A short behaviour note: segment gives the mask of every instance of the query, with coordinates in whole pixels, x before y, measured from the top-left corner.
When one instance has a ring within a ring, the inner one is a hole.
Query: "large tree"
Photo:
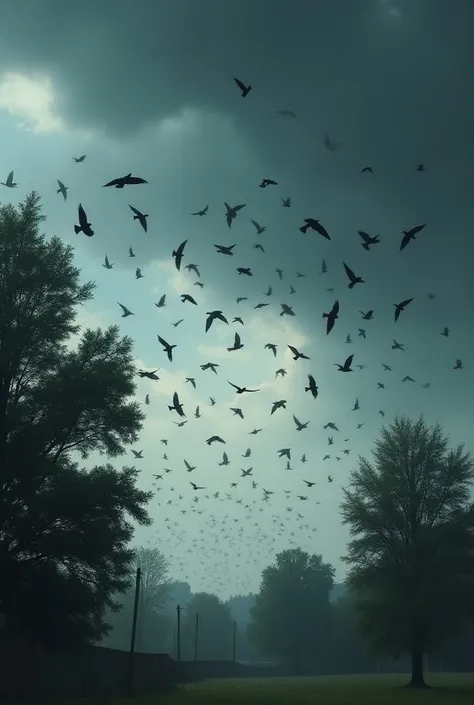
[[[146,508],[151,495],[136,488],[137,472],[132,466],[116,470],[109,463],[86,470],[77,461],[94,451],[112,458],[124,454],[126,445],[136,440],[144,418],[137,402],[130,400],[135,390],[131,338],[120,338],[118,327],[84,331],[74,349],[69,338],[80,331],[75,322],[76,308],[92,297],[93,283],[79,284],[80,271],[73,264],[73,250],[56,237],[47,239],[38,231],[43,218],[38,197],[34,192],[16,209],[9,204],[0,208],[0,601],[8,628],[29,631],[45,642],[56,644],[99,638],[107,630],[103,617],[106,608],[115,606],[112,595],[128,586],[135,554],[129,546],[133,533],[132,519],[141,524],[151,523]]]
[[[194,593],[183,613],[181,636],[182,651],[185,659],[192,659],[194,654],[196,631],[196,621],[198,622],[197,631],[197,639],[198,643],[197,654],[198,660],[230,660],[232,656],[233,634],[233,622],[229,608],[220,598],[213,594],[204,592]]]
[[[406,653],[411,654],[412,666],[411,686],[424,687],[423,652],[433,650],[458,631],[473,614],[474,574],[474,507],[470,499],[474,470],[472,459],[462,446],[450,450],[449,440],[439,425],[429,427],[422,418],[415,422],[401,416],[383,430],[373,449],[373,462],[360,458],[358,468],[352,471],[341,507],[343,522],[349,526],[351,538],[345,560],[350,566],[348,584],[356,597],[360,626],[375,648],[397,656]]]
[[[167,613],[171,583],[168,576],[169,566],[167,559],[157,548],[150,548],[142,546],[136,549],[133,570],[139,567],[141,571],[135,647],[136,651],[157,652],[166,649],[170,640],[173,623]],[[120,604],[120,609],[116,612],[109,610],[106,617],[106,621],[112,628],[110,632],[102,641],[102,645],[120,649],[130,649],[136,585],[135,579],[124,593],[115,597]]]
[[[291,662],[298,673],[305,660],[322,665],[331,619],[331,608],[329,598],[334,582],[334,568],[329,564],[324,562],[320,555],[311,555],[298,548],[284,551],[277,555],[275,563],[269,566],[263,571],[260,590],[256,597],[255,605],[252,609],[252,618],[249,628],[249,635],[261,651],[286,662]]]

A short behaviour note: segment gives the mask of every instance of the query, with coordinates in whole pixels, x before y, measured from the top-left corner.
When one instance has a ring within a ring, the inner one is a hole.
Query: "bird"
[[[306,233],[309,228],[317,232],[321,235],[327,240],[331,240],[331,239],[327,231],[320,223],[320,221],[313,218],[305,218],[304,221],[305,224],[299,228],[302,233]]]
[[[335,363],[335,366],[338,367],[338,371],[344,372],[348,372],[352,371],[351,366],[353,359],[354,355],[353,354],[349,356],[348,356],[343,365],[342,365]]]
[[[177,347],[176,345],[171,345],[159,335],[157,335],[158,340],[161,345],[163,346],[163,350],[167,355],[169,361],[172,362],[173,360],[173,349]]]
[[[199,486],[193,482],[190,482],[190,484],[195,492],[196,491],[202,490],[207,488],[204,487],[202,486]]]
[[[270,185],[277,185],[279,184],[275,181],[271,179],[263,178],[259,186],[261,188],[265,188],[269,186]]]
[[[355,411],[360,409],[359,401],[357,397],[356,399],[352,410]]]
[[[188,294],[181,294],[181,300],[183,303],[187,301],[192,304],[197,305],[198,305],[196,301],[193,297]]]
[[[295,347],[291,345],[286,346],[288,347],[293,354],[293,360],[304,359],[309,360],[310,358],[306,355],[302,353]]]
[[[244,347],[244,346],[241,342],[240,335],[236,332],[234,335],[234,343],[232,347],[228,347],[227,349],[229,352],[232,351],[238,350]]]
[[[281,198],[282,204],[283,207],[290,208],[291,206],[291,197],[286,197],[288,198]]]
[[[378,244],[380,243],[379,236],[380,235],[377,235],[373,237],[369,236],[366,232],[362,231],[358,231],[359,236],[361,237],[363,241],[362,243],[362,247],[368,251],[369,251],[370,247],[370,245]]]
[[[293,415],[293,419],[296,426],[296,430],[299,431],[300,431],[307,428],[308,427],[309,421],[304,423],[300,422],[296,417],[297,416]]]
[[[325,259],[322,259],[321,272],[321,274],[324,274],[328,272],[327,267],[327,265]]]
[[[175,261],[175,265],[177,270],[180,271],[181,264],[185,247],[187,243],[187,239],[180,244],[176,250],[173,250],[172,255]]]
[[[94,235],[94,231],[91,228],[91,223],[88,222],[87,216],[80,202],[78,208],[78,213],[79,225],[74,225],[74,230],[76,234],[83,232],[85,236],[91,237]]]
[[[281,110],[274,111],[277,113],[275,114],[279,114],[282,117],[291,117],[295,119],[296,119],[296,115],[293,111],[285,109]]]
[[[279,400],[274,402],[273,402],[271,410],[270,415],[273,415],[277,409],[281,408],[286,409],[287,400]]]
[[[224,202],[226,209],[226,221],[230,230],[233,220],[237,217],[237,213],[246,206],[246,204],[242,204],[232,207],[228,203]]]
[[[440,333],[445,337],[449,337],[449,331],[448,327],[444,327],[443,331]]]
[[[372,320],[373,318],[374,311],[372,310],[366,311],[368,312],[359,311],[359,313],[361,313],[363,320]]]
[[[206,313],[207,317],[205,329],[205,332],[208,332],[211,327],[214,320],[219,320],[227,324],[229,323],[221,310],[216,310]]]
[[[124,176],[116,178],[107,183],[102,186],[105,187],[113,187],[121,189],[126,185],[135,185],[139,184],[148,183],[147,181],[140,177],[135,177],[130,173]]]
[[[416,166],[416,170],[421,172],[426,170],[426,166],[425,168],[424,164],[421,163]]]
[[[56,192],[57,193],[61,193],[65,202],[67,199],[67,191],[69,187],[66,187],[63,182],[58,179],[57,178],[58,187],[59,187]]]
[[[324,146],[330,151],[336,151],[341,145],[342,147],[342,143],[338,142],[334,142],[332,141],[327,133],[325,133],[323,140]]]
[[[406,300],[405,300],[398,304],[394,304],[395,310],[394,318],[395,322],[399,319],[400,313],[406,309],[404,308],[414,300],[414,297],[413,297]]]
[[[373,168],[371,166],[367,166],[361,169],[361,173],[370,172],[368,173],[373,173]]]
[[[249,389],[245,387],[240,387],[228,381],[228,382],[232,387],[236,389],[236,393],[240,395],[241,394],[248,392],[250,393],[259,391],[259,389]]]
[[[251,219],[250,221],[254,226],[256,229],[258,235],[259,235],[263,234],[266,230],[266,228],[265,226],[261,226],[259,223],[254,220]]]
[[[134,207],[130,205],[129,206],[129,207],[132,211],[134,213],[133,220],[138,220],[142,227],[145,232],[147,232],[147,222],[148,214],[144,214]]]
[[[358,283],[365,283],[364,279],[355,275],[353,271],[343,262],[343,264],[346,274],[349,279],[349,283],[348,288],[351,289]]]
[[[7,182],[1,182],[1,184],[9,188],[14,188],[18,186],[18,184],[13,181],[14,175],[14,171],[11,171],[8,175],[6,181]]]
[[[303,479],[303,481],[307,486],[309,488],[313,487],[317,483],[309,481]]]
[[[213,245],[216,249],[218,254],[228,255],[229,256],[233,256],[233,249],[236,245],[234,244],[229,246],[217,245]]]
[[[172,405],[170,406],[169,404],[168,409],[171,411],[176,411],[179,416],[183,417],[185,416],[184,411],[179,399],[178,393],[175,391],[173,395],[172,401]]]
[[[140,267],[136,269],[136,275],[135,273],[136,279],[144,278],[143,277]]]
[[[322,317],[327,319],[326,334],[329,334],[333,328],[336,320],[337,320],[339,311],[339,302],[340,301],[336,300],[330,312],[326,313],[323,313]]]
[[[460,359],[456,359],[455,364],[453,368],[453,369],[458,370],[464,369],[462,361]]]
[[[86,157],[86,155],[83,155],[78,158],[74,157],[73,156],[73,160],[77,163],[80,163],[84,161]]]
[[[163,294],[159,300],[158,303],[155,303],[155,306],[159,308],[165,307],[166,305],[166,294]]]
[[[266,343],[264,347],[266,349],[272,350],[273,354],[275,358],[277,354],[277,345],[270,343]]]
[[[206,205],[203,209],[193,213],[191,215],[203,216],[207,214],[209,206],[210,205]]]
[[[151,372],[150,371],[142,370],[138,371],[138,373],[139,377],[143,378],[147,378],[153,380],[159,380],[159,378],[156,374],[157,371],[159,371],[159,368]]]
[[[185,458],[183,461],[186,468],[188,472],[191,472],[196,469],[196,466],[192,466]]]
[[[245,98],[248,94],[252,89],[254,87],[250,84],[247,86],[239,79],[235,77],[233,79],[241,91],[241,98]]]
[[[422,231],[426,226],[426,224],[422,224],[414,227],[407,231],[403,231],[403,237],[400,246],[400,252],[408,245],[410,241],[415,239],[416,234]]]
[[[309,386],[305,387],[305,392],[311,392],[313,398],[317,398],[318,394],[318,388],[314,379],[313,375],[309,374],[308,375],[308,385]]]
[[[136,459],[142,459],[143,457],[143,450],[137,451],[136,451],[133,449],[131,449],[131,451]]]
[[[393,341],[392,346],[391,346],[393,350],[398,350],[405,351],[404,344],[402,344],[398,342],[394,339],[392,339]]]
[[[280,304],[282,310],[279,315],[281,316],[286,315],[295,316],[295,314],[293,311],[292,307],[291,307],[286,304]]]
[[[132,249],[132,247],[129,247],[129,257],[131,258],[135,257],[135,255]]]
[[[104,263],[102,266],[107,269],[112,269],[115,263],[110,263],[106,254],[105,257]]]

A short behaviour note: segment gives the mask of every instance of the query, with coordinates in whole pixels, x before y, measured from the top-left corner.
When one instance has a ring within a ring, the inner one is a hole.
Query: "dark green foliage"
[[[252,611],[252,620],[249,626],[249,635],[261,651],[285,661],[292,661],[298,669],[304,656],[313,663],[317,660],[321,660],[331,624],[331,609],[329,597],[333,584],[334,570],[330,564],[324,563],[320,555],[310,555],[298,548],[281,552],[277,555],[275,564],[268,567],[263,571],[260,591],[256,597],[256,603]]]
[[[351,535],[346,560],[350,567],[348,583],[357,599],[360,626],[374,648],[398,656],[404,652],[419,660],[422,651],[434,649],[459,630],[467,619],[473,616],[474,572],[474,509],[469,497],[474,473],[471,457],[460,447],[449,451],[449,441],[439,426],[429,427],[422,420],[412,422],[406,418],[397,418],[391,427],[383,429],[381,438],[375,444],[373,465],[361,457],[358,470],[352,471],[341,508],[344,523],[349,525]]]
[[[108,464],[85,471],[72,459],[73,450],[85,459],[93,451],[113,457],[124,454],[126,445],[137,439],[143,417],[138,404],[130,399],[135,389],[131,339],[120,338],[118,328],[84,332],[75,350],[67,346],[70,336],[78,333],[75,307],[91,298],[94,284],[79,285],[79,271],[73,265],[73,252],[56,237],[48,241],[37,231],[42,218],[37,194],[32,193],[16,211],[11,205],[0,208],[0,576],[0,600],[10,628],[27,630],[49,644],[70,643],[97,638],[107,630],[102,618],[106,607],[114,607],[111,595],[124,590],[129,583],[134,554],[128,546],[133,534],[132,519],[141,524],[151,523],[145,507],[151,495],[136,488],[137,470],[125,466],[120,472]]]
[[[194,642],[196,618],[196,612],[199,616],[198,641],[198,660],[232,660],[233,622],[229,607],[214,594],[202,592],[194,594],[183,612],[182,621],[182,655],[184,659],[194,659]]]

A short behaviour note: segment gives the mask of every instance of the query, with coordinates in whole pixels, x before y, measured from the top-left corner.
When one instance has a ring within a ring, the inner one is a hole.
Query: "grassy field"
[[[154,705],[302,705],[310,704],[321,705],[421,705],[429,704],[438,705],[466,705],[474,703],[474,674],[450,674],[434,675],[427,677],[427,682],[433,687],[420,692],[402,687],[409,679],[407,675],[340,676],[311,678],[245,679],[210,680],[197,684],[180,687],[172,693],[151,697],[139,697],[128,699],[92,701],[79,701],[84,705]]]

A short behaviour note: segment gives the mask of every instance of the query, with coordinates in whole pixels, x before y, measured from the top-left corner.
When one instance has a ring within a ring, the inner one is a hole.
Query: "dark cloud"
[[[256,163],[226,173],[215,152],[226,153],[216,135],[212,118],[199,134],[199,142],[183,157],[182,176],[169,179],[169,200],[160,207],[163,221],[174,225],[160,240],[166,254],[189,228],[188,212],[210,201],[212,205],[198,248],[190,243],[192,259],[215,242],[232,243],[234,237],[223,228],[223,200],[249,203],[248,216],[264,221],[273,237],[264,262],[255,255],[238,265],[258,267],[262,276],[247,285],[255,292],[278,265],[299,270],[303,260],[308,275],[319,269],[321,256],[326,256],[341,291],[342,311],[350,295],[359,308],[382,307],[389,322],[395,301],[414,295],[416,300],[405,324],[419,340],[424,328],[448,324],[469,332],[474,291],[471,274],[474,251],[472,236],[472,196],[474,149],[473,55],[469,48],[474,11],[472,0],[422,0],[418,2],[366,0],[295,1],[215,0],[110,1],[70,3],[32,0],[8,4],[2,11],[0,60],[4,69],[48,71],[58,90],[60,111],[72,125],[100,127],[108,135],[124,141],[149,126],[189,108],[230,118]],[[329,294],[320,300],[321,281],[311,277],[300,284],[307,291],[303,311],[307,325],[331,304]],[[285,221],[277,198],[258,191],[257,178],[275,177],[296,205]],[[311,234],[300,237],[297,227],[304,216],[320,217],[335,238],[330,246]],[[418,242],[395,259],[400,231],[422,222],[430,223]],[[361,248],[356,231],[380,232],[384,242],[375,259]],[[371,284],[357,292],[347,292],[342,265],[343,258]],[[232,297],[240,285],[231,285],[220,262],[212,267],[213,281]],[[327,152],[320,142],[325,131],[345,144],[337,153]],[[255,89],[242,101],[231,76],[253,83]],[[289,107],[299,116],[296,121],[279,119],[274,110]],[[439,295],[436,307],[429,307],[425,294],[434,289]],[[152,239],[142,246],[156,256],[157,247]],[[373,165],[374,175],[359,174],[365,164]],[[418,161],[427,164],[423,175],[414,170]],[[293,238],[289,255],[288,238]]]

